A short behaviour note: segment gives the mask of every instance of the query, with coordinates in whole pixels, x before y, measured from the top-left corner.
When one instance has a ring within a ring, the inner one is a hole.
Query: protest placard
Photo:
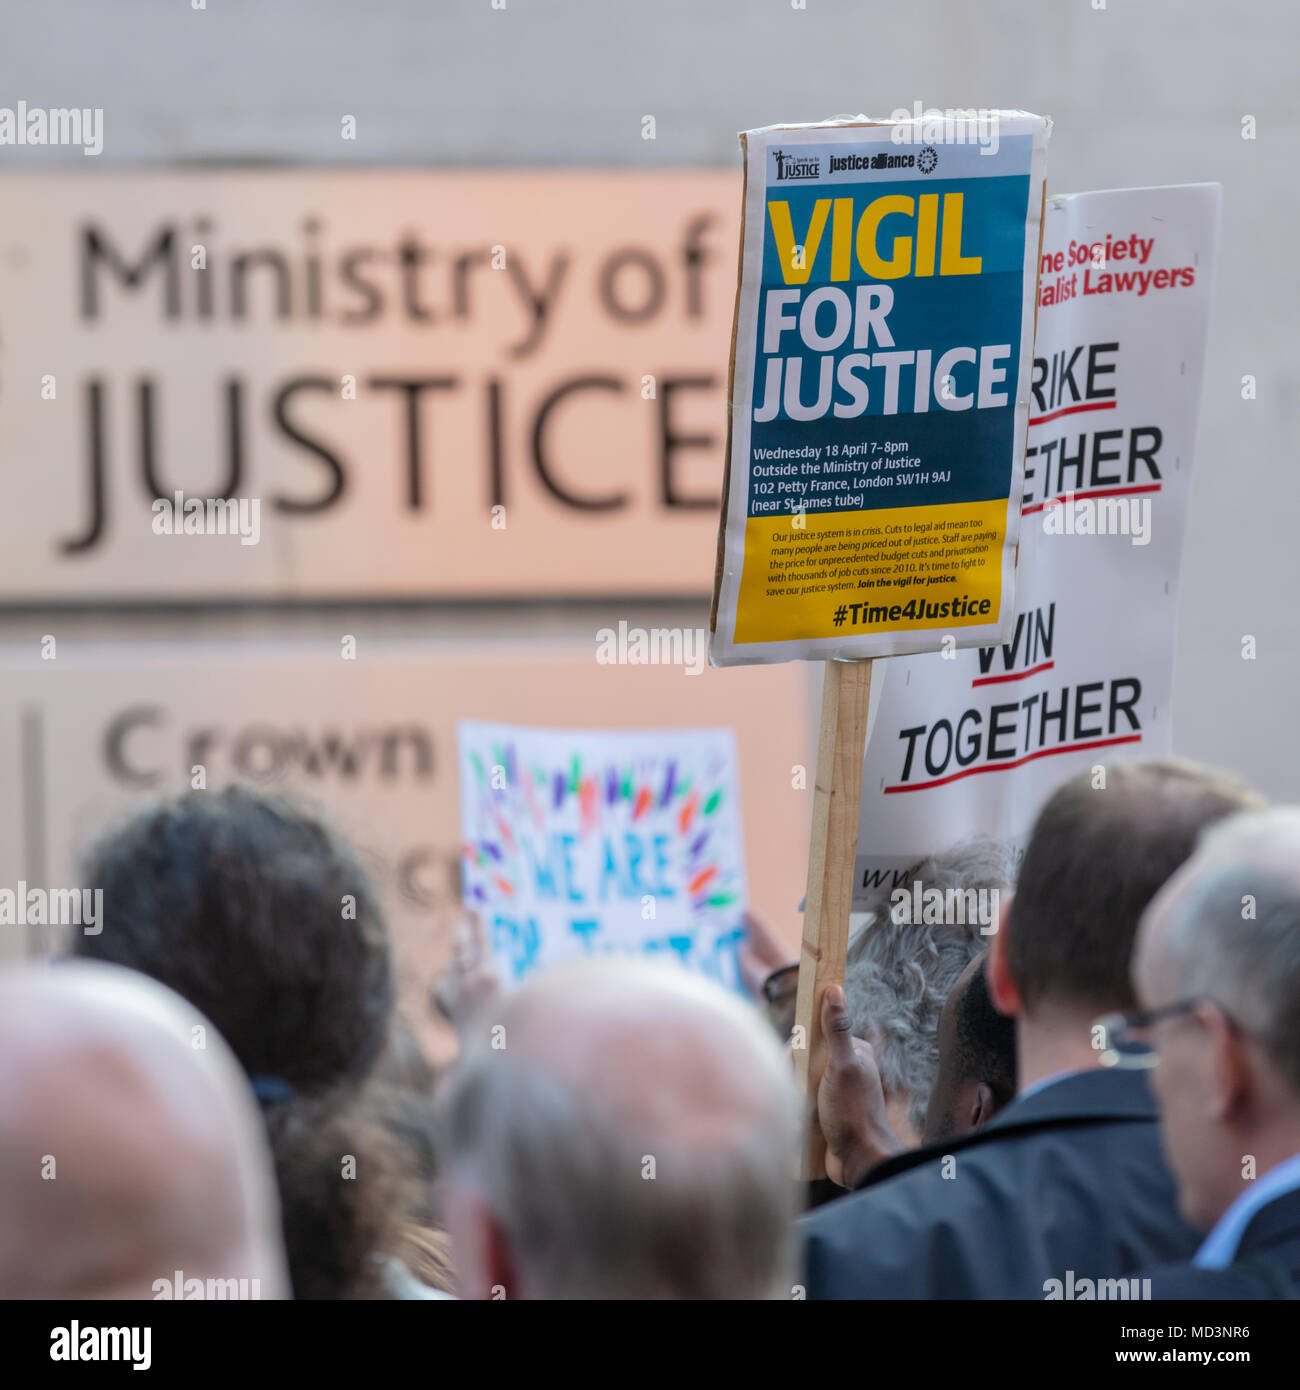
[[[883,664],[864,766],[854,896],[860,908],[883,890],[904,886],[910,864],[977,833],[1021,846],[1044,798],[1069,775],[1118,759],[1163,756],[1172,749],[1172,678],[1178,582],[1217,241],[1219,187],[1203,184],[1087,193],[1052,198],[1046,212],[1015,617],[1010,638],[1002,645],[906,657]]]
[[[819,1014],[825,988],[843,979],[870,669],[845,663],[1008,637],[1023,468],[1049,120],[1024,112],[919,113],[881,122],[860,118],[799,126],[774,126],[741,134],[745,163],[740,275],[732,346],[728,450],[711,623],[710,659],[718,665],[827,659],[793,1049],[802,1082],[813,1092],[825,1059]],[[825,1153],[814,1125],[805,1159],[805,1175],[821,1176]]]
[[[968,132],[940,119],[771,127],[746,133],[742,264],[733,342],[730,434],[710,658],[721,664],[836,657],[859,658],[936,649],[945,637],[962,647],[1008,637],[1022,477],[1048,120],[1024,113],[990,112]]]
[[[670,958],[739,989],[736,955],[743,934],[746,893],[734,740],[729,729],[631,731],[549,730],[462,720],[458,729],[464,903],[478,913],[503,981],[510,986],[552,961],[611,952],[649,954]]]

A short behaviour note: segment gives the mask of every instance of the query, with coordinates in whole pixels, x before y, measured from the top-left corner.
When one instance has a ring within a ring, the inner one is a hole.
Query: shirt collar
[[[1041,1078],[1020,1090],[1017,1094],[1016,1099],[1023,1100],[1041,1091],[1058,1082],[1073,1076],[1083,1074],[1083,1069],[1066,1069]]]
[[[1222,1215],[1194,1256],[1192,1263],[1199,1268],[1224,1269],[1233,1263],[1241,1240],[1252,1219],[1264,1207],[1278,1197],[1300,1188],[1300,1153],[1283,1161],[1255,1180],[1238,1196]]]

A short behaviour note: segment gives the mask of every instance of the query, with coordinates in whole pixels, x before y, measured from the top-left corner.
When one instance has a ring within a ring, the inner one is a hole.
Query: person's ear
[[[995,1097],[990,1087],[982,1082],[976,1085],[969,1112],[969,1126],[972,1131],[980,1129],[992,1119],[997,1109]]]
[[[1010,898],[1003,897],[999,907],[998,929],[993,936],[986,965],[986,974],[990,997],[996,1009],[1005,1016],[1016,1018],[1021,1013],[1021,1002],[1009,970],[1007,929],[1010,917]]]
[[[1245,1038],[1232,1027],[1218,1007],[1208,1002],[1198,1007],[1198,1017],[1203,1029],[1208,1074],[1205,1100],[1208,1117],[1220,1123],[1230,1119],[1249,1103],[1252,1079],[1252,1064]]]

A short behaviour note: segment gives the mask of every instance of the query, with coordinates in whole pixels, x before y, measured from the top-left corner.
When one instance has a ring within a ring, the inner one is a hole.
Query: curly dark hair
[[[87,881],[103,891],[102,931],[92,937],[79,932],[71,946],[75,954],[118,964],[151,976],[182,995],[214,1023],[245,1068],[263,1105],[280,1191],[281,1219],[294,1293],[298,1299],[384,1296],[378,1255],[394,1245],[393,1218],[404,1193],[403,1157],[386,1131],[369,1115],[365,1084],[387,1042],[395,992],[388,933],[380,904],[355,853],[320,821],[289,802],[235,786],[219,792],[194,793],[138,814],[100,841],[87,858]]]
[[[72,950],[82,956],[116,963],[150,975],[185,997],[217,1026],[250,1076],[279,1078],[299,1093],[313,1094],[367,1076],[384,1047],[395,993],[388,936],[381,906],[354,852],[321,822],[286,801],[236,786],[218,792],[197,792],[140,813],[94,846],[86,865],[87,881],[103,891],[102,931],[93,936],[77,933]]]

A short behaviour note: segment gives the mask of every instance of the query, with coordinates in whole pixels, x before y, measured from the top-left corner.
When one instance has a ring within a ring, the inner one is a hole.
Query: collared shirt
[[[1045,1089],[1053,1084],[1071,1077],[1083,1074],[1087,1069],[1067,1069],[1039,1079],[1017,1092],[1015,1100],[1022,1100]]]
[[[1213,1228],[1193,1258],[1193,1265],[1200,1268],[1224,1269],[1233,1263],[1241,1240],[1249,1224],[1258,1211],[1280,1196],[1300,1188],[1300,1153],[1283,1161],[1255,1180],[1230,1205]]]

